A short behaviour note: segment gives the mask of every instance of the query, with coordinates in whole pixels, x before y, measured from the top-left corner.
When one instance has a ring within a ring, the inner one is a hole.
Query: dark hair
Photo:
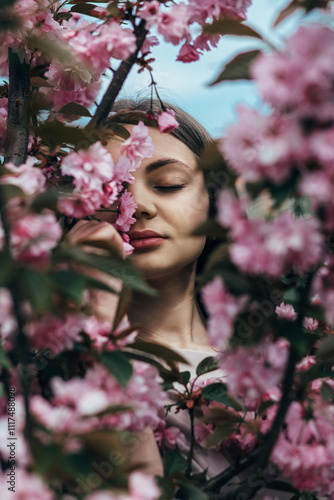
[[[209,133],[201,124],[185,111],[174,105],[169,103],[164,103],[164,106],[173,110],[179,126],[170,133],[183,143],[193,152],[198,160],[206,148],[214,144],[213,139]],[[126,99],[120,99],[114,103],[112,114],[107,120],[105,124],[106,128],[112,127],[115,123],[134,124],[141,120],[148,126],[158,127],[157,120],[148,118],[147,112],[152,111],[157,116],[162,111],[160,102],[156,99],[142,99],[138,100]],[[215,180],[216,176],[211,175],[210,169],[203,169],[204,178],[210,201],[209,210],[209,217],[213,218],[216,214],[216,196],[218,189],[223,185]],[[207,237],[206,243],[202,253],[198,259],[196,271],[197,276],[201,273],[209,256],[212,252],[221,242],[218,238]]]

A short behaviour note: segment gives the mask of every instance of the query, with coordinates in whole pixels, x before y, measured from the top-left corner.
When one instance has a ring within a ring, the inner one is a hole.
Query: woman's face
[[[138,169],[134,172],[135,182],[127,187],[134,197],[138,207],[135,214],[136,221],[129,230],[130,242],[135,248],[131,258],[134,263],[142,272],[146,279],[158,279],[189,266],[197,260],[205,245],[205,237],[194,237],[190,236],[194,229],[207,219],[209,204],[209,199],[204,184],[203,173],[198,169],[195,156],[187,146],[170,134],[161,134],[158,129],[150,128],[149,132],[155,147],[152,158],[144,159]],[[108,148],[116,162],[120,154],[121,144],[116,141],[110,141]],[[157,234],[144,233],[149,230]],[[126,127],[131,131],[132,125]]]

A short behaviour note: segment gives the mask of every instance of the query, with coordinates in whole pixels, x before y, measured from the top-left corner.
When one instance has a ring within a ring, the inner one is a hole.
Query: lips
[[[150,238],[165,238],[165,237],[158,233],[154,231],[148,230],[144,230],[146,231],[134,231],[130,233],[129,234],[130,240],[131,242],[135,240],[145,239]]]
[[[165,240],[166,242],[167,237],[160,234],[154,231],[148,230],[143,231],[134,231],[131,233],[129,233],[130,242],[132,246],[136,249],[148,249],[160,246]]]

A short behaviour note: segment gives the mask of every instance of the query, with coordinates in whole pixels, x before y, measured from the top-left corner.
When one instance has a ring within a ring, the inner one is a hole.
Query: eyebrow
[[[146,172],[149,173],[157,169],[167,165],[174,164],[179,164],[183,166],[188,170],[192,170],[190,166],[182,161],[177,159],[171,158],[163,158],[149,164],[146,168]]]

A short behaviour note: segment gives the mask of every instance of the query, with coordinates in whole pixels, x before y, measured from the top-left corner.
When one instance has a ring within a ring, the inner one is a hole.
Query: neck
[[[211,351],[205,326],[196,302],[194,291],[195,283],[195,264],[181,271],[178,271],[159,280],[149,280],[149,284],[158,291],[158,296],[154,297],[136,293],[129,313],[130,322],[140,324],[139,331],[141,338],[146,341],[162,344],[172,348],[203,350]]]

